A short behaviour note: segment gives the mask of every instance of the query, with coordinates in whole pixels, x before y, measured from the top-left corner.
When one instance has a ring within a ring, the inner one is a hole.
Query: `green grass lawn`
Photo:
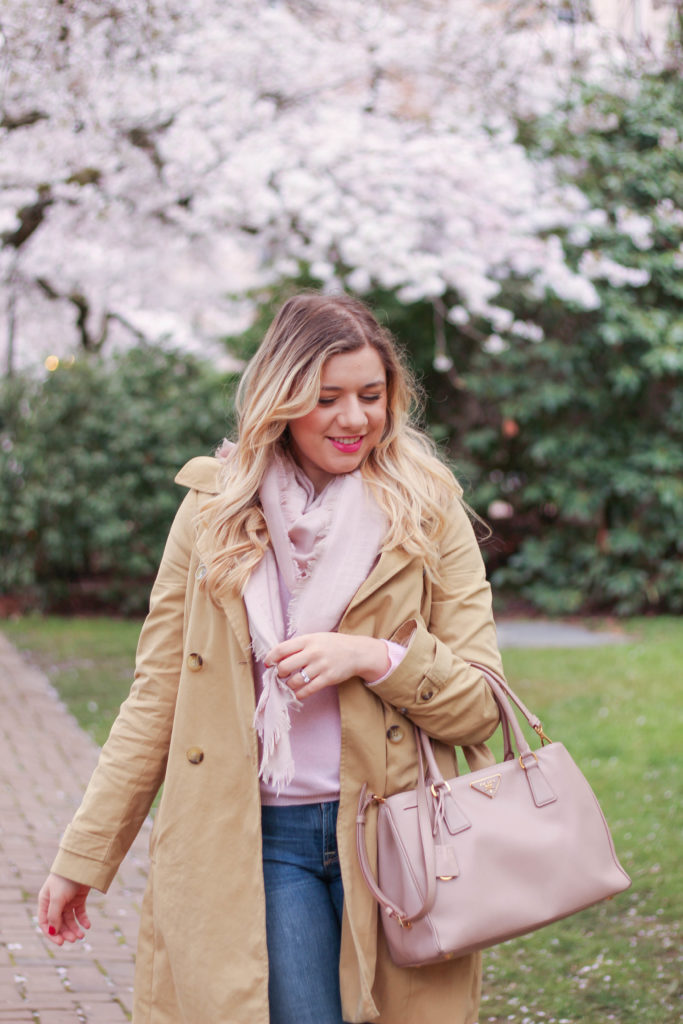
[[[609,821],[620,860],[633,879],[633,888],[616,898],[528,936],[510,942],[485,953],[484,992],[479,1024],[673,1024],[681,1021],[681,919],[683,884],[680,871],[681,825],[680,753],[683,718],[683,620],[662,618],[632,620],[625,624],[629,640],[625,645],[572,650],[509,650],[504,658],[509,679],[524,701],[541,716],[547,734],[564,742],[590,780]],[[81,724],[101,743],[130,682],[139,624],[105,619],[26,619],[1,624],[6,635],[43,667]]]
[[[683,879],[681,875],[681,740],[683,736],[683,619],[632,620],[627,625],[630,642],[622,646],[585,649],[505,652],[505,666],[510,680],[527,704],[540,715],[549,737],[563,741],[590,781],[609,821],[619,858],[632,879],[632,888],[618,897],[557,924],[488,952],[485,958],[484,998],[479,1022],[529,1024],[549,1021],[596,1024],[611,1020],[623,1024],[673,1024],[682,1020],[681,947],[680,920],[683,907]]]

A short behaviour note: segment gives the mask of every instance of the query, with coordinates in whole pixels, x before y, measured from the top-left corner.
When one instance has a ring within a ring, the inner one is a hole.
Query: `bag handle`
[[[477,662],[470,662],[471,666],[478,669],[492,686],[494,697],[496,696],[496,685],[503,691],[504,695],[512,701],[522,713],[529,724],[540,737],[543,744],[552,742],[544,732],[541,721],[535,714],[530,711],[509,685],[505,678],[494,670]],[[511,717],[516,721],[516,715]]]
[[[416,791],[419,834],[426,879],[427,890],[421,907],[413,915],[409,915],[389,899],[376,882],[369,864],[365,832],[367,812],[371,805],[385,803],[385,798],[368,792],[366,783],[361,790],[356,821],[357,852],[362,874],[370,891],[385,912],[404,928],[409,928],[431,911],[436,897],[435,846],[424,765],[426,759],[431,780],[431,792],[436,807],[435,818],[443,815],[443,801],[450,796],[450,788],[438,767],[428,735],[414,724],[416,735],[418,778]],[[518,748],[520,766],[525,772],[534,801],[538,807],[554,801],[556,797],[548,785],[539,767],[535,754],[531,750],[508,699],[508,694],[527,720],[544,742],[551,742],[544,733],[539,719],[529,711],[502,677],[486,666],[472,662],[472,667],[476,668],[485,676],[500,709],[505,738],[507,729],[507,746],[510,742],[509,732],[510,726]]]
[[[511,689],[503,677],[479,663],[471,662],[472,666],[480,671],[486,678],[499,709],[501,726],[503,735],[504,751],[503,759],[506,761],[514,758],[515,752],[510,733],[511,729],[514,734],[519,754],[531,753],[528,743],[519,727],[517,719],[506,697],[511,697],[528,722],[541,736],[543,741],[550,742],[543,732],[540,719],[529,710]],[[420,744],[428,766],[428,777],[434,782],[443,780],[434,756],[432,746],[428,736],[418,728],[418,748]]]

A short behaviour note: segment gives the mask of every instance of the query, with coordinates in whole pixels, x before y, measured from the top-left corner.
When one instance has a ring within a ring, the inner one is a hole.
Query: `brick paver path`
[[[36,898],[64,828],[78,804],[97,757],[98,749],[60,702],[45,676],[22,659],[6,639],[0,634],[0,1024],[123,1024],[131,1018],[134,954],[147,860],[148,826],[142,830],[105,898],[94,890],[87,901],[92,927],[81,942],[57,947],[48,942],[36,926]]]

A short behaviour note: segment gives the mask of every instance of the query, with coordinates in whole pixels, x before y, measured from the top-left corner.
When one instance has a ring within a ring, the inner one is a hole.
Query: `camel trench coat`
[[[208,495],[217,491],[217,461],[201,457],[188,463],[175,479],[190,489],[172,525],[139,643],[134,683],[106,742],[82,803],[63,838],[52,870],[105,892],[164,782],[150,842],[150,871],[142,909],[136,970],[133,1024],[269,1024],[257,741],[252,724],[255,696],[248,624],[242,599],[232,597],[217,607],[198,585],[210,557],[194,520]],[[417,772],[413,720],[437,740],[436,754],[446,778],[456,772],[455,746],[463,747],[473,769],[492,762],[484,742],[498,725],[498,711],[483,677],[467,663],[474,660],[501,671],[489,590],[477,545],[467,515],[456,502],[441,556],[445,585],[434,589],[425,579],[421,561],[398,550],[383,554],[348,606],[339,626],[341,632],[394,639],[408,647],[403,661],[385,680],[371,688],[355,677],[338,686],[341,721],[340,802],[337,835],[345,897],[340,973],[344,1021],[386,1024],[424,1024],[424,1020],[471,1024],[477,1020],[480,980],[479,954],[423,968],[396,968],[389,959],[378,918],[378,909],[360,874],[355,848],[355,817],[360,788],[365,781],[379,795],[415,787]],[[374,821],[369,821],[368,840],[373,854]]]

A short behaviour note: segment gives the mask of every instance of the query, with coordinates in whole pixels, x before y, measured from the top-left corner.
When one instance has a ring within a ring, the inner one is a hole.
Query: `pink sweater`
[[[339,798],[339,772],[341,745],[341,726],[337,688],[333,686],[324,689],[303,700],[301,709],[291,713],[290,741],[295,767],[295,774],[291,783],[277,795],[274,787],[261,780],[261,800],[264,805],[302,804],[332,801]],[[405,648],[395,643],[385,640],[389,659],[389,667],[386,673],[371,686],[382,681],[399,665],[405,654]],[[258,702],[262,688],[263,662],[255,662],[256,698]],[[280,576],[280,594],[286,617],[289,595]]]

